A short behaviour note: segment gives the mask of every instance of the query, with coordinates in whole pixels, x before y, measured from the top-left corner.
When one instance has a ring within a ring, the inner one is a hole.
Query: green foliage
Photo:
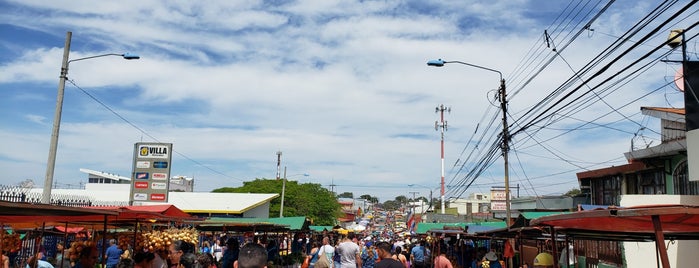
[[[583,193],[582,192],[580,189],[574,188],[570,190],[563,195],[567,196],[574,197]]]
[[[296,181],[287,180],[285,189],[284,200],[284,208],[283,213],[285,217],[301,216],[305,216],[311,219],[314,225],[335,225],[337,219],[341,214],[341,208],[332,192],[324,188],[319,184],[311,183],[304,183],[300,184]],[[270,202],[270,217],[278,217],[281,206],[281,196],[283,180],[269,179],[256,179],[253,181],[244,182],[243,186],[235,188],[227,187],[219,188],[212,191],[215,192],[242,193],[279,193],[280,197],[275,199]]]
[[[359,198],[367,200],[371,203],[374,204],[378,203],[378,201],[379,201],[377,197],[371,196],[367,194],[363,194],[365,195],[361,195]]]
[[[353,193],[351,192],[344,192],[340,194],[336,197],[341,198],[353,198]]]
[[[388,200],[383,203],[383,209],[388,211],[397,210],[401,205],[400,203],[394,200]]]

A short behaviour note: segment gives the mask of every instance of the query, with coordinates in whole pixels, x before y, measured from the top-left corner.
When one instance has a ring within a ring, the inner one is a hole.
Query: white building
[[[468,199],[450,199],[448,208],[457,208],[457,213],[460,215],[469,215],[475,213],[489,213],[491,200],[490,199],[490,194],[480,193],[473,193],[469,195]]]
[[[227,193],[193,192],[193,179],[179,176],[171,179],[167,205],[171,204],[183,211],[194,215],[211,216],[240,216],[248,218],[269,218],[270,201],[280,196],[276,193],[262,194],[240,193]],[[129,198],[132,179],[114,174],[86,169],[79,170],[88,174],[88,182],[83,189],[52,189],[52,199],[67,200],[88,200],[92,205],[103,206],[125,206],[129,204]],[[27,194],[38,199],[42,194],[43,188],[31,188]],[[136,205],[148,205],[147,201],[133,204]]]

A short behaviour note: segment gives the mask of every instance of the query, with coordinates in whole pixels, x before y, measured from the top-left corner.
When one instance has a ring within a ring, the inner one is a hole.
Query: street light
[[[409,187],[418,186],[422,187],[423,188],[428,189],[430,192],[429,199],[429,203],[427,211],[429,211],[430,208],[432,208],[432,203],[433,193],[432,189],[426,186],[418,184],[408,184]],[[424,206],[421,205],[421,214],[424,214]]]
[[[436,60],[431,60],[427,62],[427,66],[442,67],[446,64],[456,63],[473,67],[498,73],[500,77],[500,86],[498,94],[502,112],[502,122],[503,124],[501,148],[504,162],[504,176],[506,204],[506,222],[508,230],[511,223],[510,201],[508,155],[510,138],[507,121],[507,108],[506,89],[506,85],[501,72],[497,70],[481,66],[460,61],[445,61],[441,59]]]
[[[62,110],[65,84],[67,78],[69,63],[71,62],[109,56],[120,56],[127,60],[140,59],[138,55],[126,53],[122,54],[111,53],[69,60],[70,47],[72,32],[68,31],[66,37],[62,65],[59,79],[58,92],[54,119],[48,159],[45,179],[41,202],[45,204],[50,204],[56,155]]]
[[[281,201],[279,216],[281,218],[283,218],[284,196],[285,198],[285,186],[287,179],[286,171],[286,167],[284,167],[284,173],[282,190]],[[299,173],[301,174],[296,174],[288,176],[291,177],[301,175],[302,175],[305,177],[311,176],[307,173]]]

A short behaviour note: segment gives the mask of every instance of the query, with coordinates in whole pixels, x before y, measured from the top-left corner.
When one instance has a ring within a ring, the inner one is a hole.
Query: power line
[[[128,124],[140,132],[153,140],[157,142],[162,142],[156,138],[146,131],[130,121],[103,102],[75,83],[72,79],[67,79],[70,83],[93,100],[102,106],[120,119]],[[230,179],[234,179],[240,181],[244,181],[240,179],[235,178],[201,163],[183,154],[178,151],[173,149],[173,153],[174,152],[179,155],[185,159],[212,172],[223,176]]]

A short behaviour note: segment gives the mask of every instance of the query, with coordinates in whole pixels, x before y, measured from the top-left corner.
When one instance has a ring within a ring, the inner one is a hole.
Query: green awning
[[[520,212],[520,215],[529,220],[535,219],[541,217],[555,215],[565,214],[572,213],[570,212],[562,212],[558,211],[552,212],[542,211],[539,211],[535,212]]]
[[[425,234],[431,230],[438,230],[445,229],[445,227],[459,227],[465,230],[468,226],[468,232],[471,233],[480,232],[480,231],[496,229],[501,228],[505,228],[506,226],[505,222],[501,221],[496,222],[492,222],[460,223],[418,223],[416,229],[416,234]]]
[[[206,225],[222,223],[224,224],[229,223],[242,223],[253,224],[257,223],[262,224],[268,224],[288,226],[291,231],[307,230],[310,223],[305,216],[301,216],[297,217],[271,218],[236,218],[214,217],[209,218],[197,224],[202,225]]]
[[[333,226],[315,226],[311,225],[313,226],[309,226],[309,229],[316,232],[331,231],[333,230]]]

